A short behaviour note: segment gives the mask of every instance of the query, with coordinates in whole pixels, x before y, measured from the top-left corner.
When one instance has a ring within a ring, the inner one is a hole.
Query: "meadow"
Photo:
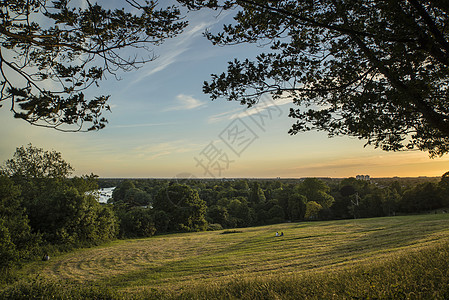
[[[385,298],[404,299],[449,299],[449,214],[426,215],[404,216],[349,220],[291,223],[229,230],[161,235],[145,239],[121,240],[97,247],[78,250],[52,258],[48,261],[31,262],[10,274],[10,280],[4,280],[0,292],[1,298],[46,298],[51,296],[61,299],[92,298],[103,299],[175,298],[188,299],[351,299]],[[275,237],[275,232],[283,232],[285,236]]]

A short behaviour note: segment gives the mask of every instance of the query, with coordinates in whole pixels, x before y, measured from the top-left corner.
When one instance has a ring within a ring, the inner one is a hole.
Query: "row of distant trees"
[[[449,207],[449,174],[445,174],[439,182],[424,182],[408,185],[398,181],[385,182],[377,184],[352,178],[340,180],[323,180],[312,178],[301,180],[203,180],[192,179],[182,181],[149,179],[141,180],[100,180],[94,175],[71,178],[72,166],[63,160],[60,153],[30,146],[17,148],[12,159],[6,161],[0,174],[0,265],[6,267],[18,261],[37,257],[48,253],[95,245],[118,238],[148,237],[158,233],[200,231],[302,221],[389,216],[399,214],[428,212]],[[98,183],[116,187],[108,204],[100,204],[95,192],[98,188]]]
[[[340,180],[324,180],[313,178],[301,180],[186,180],[182,185],[165,180],[124,180],[119,183],[110,200],[118,214],[126,217],[122,219],[121,236],[141,236],[146,234],[134,225],[143,223],[135,220],[145,215],[148,224],[154,224],[154,232],[163,232],[184,230],[192,231],[205,229],[206,223],[209,229],[231,228],[310,220],[323,220],[391,216],[399,214],[421,213],[439,210],[444,211],[449,205],[449,177],[447,173],[438,181],[425,181],[411,184],[398,180],[380,184],[351,178]],[[183,214],[187,210],[192,211],[193,205],[198,213],[192,226],[185,223],[186,219]],[[192,197],[185,197],[188,193]]]

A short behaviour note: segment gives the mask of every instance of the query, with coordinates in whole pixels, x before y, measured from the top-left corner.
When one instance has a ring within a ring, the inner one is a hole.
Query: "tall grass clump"
[[[20,281],[15,284],[8,287],[0,292],[0,299],[77,299],[81,300],[82,299],[127,299],[122,294],[106,286],[84,285],[72,283],[66,281],[50,280],[38,276],[29,281]]]

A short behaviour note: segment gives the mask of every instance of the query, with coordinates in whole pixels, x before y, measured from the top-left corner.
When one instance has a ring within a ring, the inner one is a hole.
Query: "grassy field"
[[[241,298],[290,299],[301,298],[403,298],[420,299],[429,297],[443,299],[449,297],[449,214],[440,214],[336,221],[291,223],[224,231],[164,235],[145,239],[118,241],[99,247],[80,250],[53,258],[49,261],[29,263],[15,273],[16,281],[3,285],[0,297],[44,298],[52,294],[58,298],[94,297],[115,298],[194,298],[203,299],[220,298],[224,299]],[[284,232],[284,237],[275,237],[275,231]]]

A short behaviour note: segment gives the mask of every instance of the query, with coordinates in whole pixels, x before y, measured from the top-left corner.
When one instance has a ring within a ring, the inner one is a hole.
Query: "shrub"
[[[215,231],[222,230],[223,228],[221,224],[208,224],[207,232],[208,231]]]

